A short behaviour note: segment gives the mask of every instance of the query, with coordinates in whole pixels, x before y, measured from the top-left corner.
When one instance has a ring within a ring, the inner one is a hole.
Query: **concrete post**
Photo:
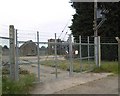
[[[95,43],[94,47],[95,45],[95,63],[97,67],[100,67],[101,65],[101,51],[100,40],[100,36],[99,36],[95,37],[94,45]]]
[[[98,68],[98,37],[94,37],[94,44],[95,48],[94,46],[95,49],[94,50],[95,62],[95,63]]]
[[[72,58],[73,53],[72,55],[73,51],[72,53],[72,38],[70,33],[69,38],[69,56],[70,64],[69,68],[70,68],[69,76],[72,76],[73,70],[73,58],[72,60],[73,56]]]
[[[13,25],[10,25],[9,27],[9,31],[10,43],[9,41],[10,45],[10,78],[13,80],[15,80],[15,67],[16,69],[15,64],[15,30]]]

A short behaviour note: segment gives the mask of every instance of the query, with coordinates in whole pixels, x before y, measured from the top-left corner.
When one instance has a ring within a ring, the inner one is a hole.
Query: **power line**
[[[61,33],[58,38],[59,39],[67,26],[69,23],[71,19],[70,18],[64,27]]]
[[[9,28],[9,25],[1,24],[0,23],[1,26]]]
[[[16,30],[21,31],[33,32],[38,32],[33,30],[28,30],[18,29]]]
[[[62,40],[64,41],[65,38],[68,32],[68,29],[64,36]]]

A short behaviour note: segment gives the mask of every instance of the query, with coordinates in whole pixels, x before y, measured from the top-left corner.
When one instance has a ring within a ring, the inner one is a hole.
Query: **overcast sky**
[[[57,33],[58,38],[59,37],[66,24],[68,23],[68,27],[71,23],[72,16],[75,12],[75,10],[71,7],[71,3],[68,2],[71,0],[0,0],[0,17],[1,33],[3,34],[0,34],[2,36],[8,34],[7,30],[9,25],[14,25],[17,30],[18,28],[18,36],[20,40],[25,40],[30,39],[32,38],[36,40],[36,31],[39,31],[40,33],[40,40],[46,41],[46,40],[54,37],[54,33]],[[67,31],[69,35],[70,31],[67,27],[64,32],[61,36],[61,40],[62,39]]]

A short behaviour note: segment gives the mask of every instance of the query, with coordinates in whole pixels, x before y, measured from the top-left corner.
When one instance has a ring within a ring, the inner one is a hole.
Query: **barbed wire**
[[[4,27],[9,28],[9,25],[4,24],[0,24],[0,26]]]

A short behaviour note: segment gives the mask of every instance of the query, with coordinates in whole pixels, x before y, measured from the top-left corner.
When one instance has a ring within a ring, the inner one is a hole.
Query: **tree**
[[[3,45],[5,46],[2,48],[6,49],[10,49],[6,46],[8,45]]]
[[[78,38],[77,36],[79,35],[86,36],[86,35],[89,36],[93,35],[94,31],[93,33],[93,15],[94,17],[93,12],[94,12],[93,7],[93,3],[88,2],[90,3],[80,2],[82,3],[78,2],[80,3],[76,2],[74,2],[72,6],[72,7],[76,9],[76,14],[73,15],[73,17],[72,22],[73,22],[71,26],[70,27],[71,31],[72,29],[72,33],[75,38],[76,41]]]
[[[94,36],[93,26],[94,12],[94,3],[92,2],[74,2],[73,1],[72,6],[76,11],[77,12],[73,15],[72,24],[70,27],[70,31],[71,30],[74,37],[77,42],[79,42],[79,37],[78,37],[79,35],[84,36]],[[98,35],[104,38],[104,37],[112,37],[110,39],[108,38],[107,39],[107,41],[113,42],[118,42],[114,39],[117,35],[117,37],[120,37],[120,32],[118,30],[119,26],[118,28],[120,9],[120,1],[119,3],[117,2],[98,2],[98,9],[103,10],[103,11],[106,10],[109,12],[106,14],[105,15],[107,19],[103,24],[98,31]],[[107,46],[102,46],[102,49],[101,49],[103,53],[107,53],[106,54],[102,54],[102,59],[112,60],[111,57],[114,59],[117,57],[117,52],[112,52],[107,50],[113,50],[111,49],[117,50],[117,46],[110,46],[112,47],[105,45]],[[106,39],[102,39],[102,42],[105,42],[106,40]],[[111,40],[112,38],[112,41]],[[110,55],[112,56],[109,56]]]
[[[75,38],[76,39],[77,39],[79,38],[75,36],[81,35],[84,36],[93,36],[94,34],[93,29],[94,7],[94,3],[92,2],[73,2],[72,6],[76,11],[76,12],[73,16],[72,22],[73,22],[71,26],[70,27],[71,30],[73,35]],[[98,4],[98,8],[102,10],[107,10],[110,12],[106,14],[106,17],[107,19],[98,31],[98,35],[104,37],[112,37],[119,36],[120,38],[120,32],[118,32],[118,24],[119,16],[118,16],[120,12],[120,8],[119,3],[115,2],[105,2],[107,3],[103,2],[99,2]]]

